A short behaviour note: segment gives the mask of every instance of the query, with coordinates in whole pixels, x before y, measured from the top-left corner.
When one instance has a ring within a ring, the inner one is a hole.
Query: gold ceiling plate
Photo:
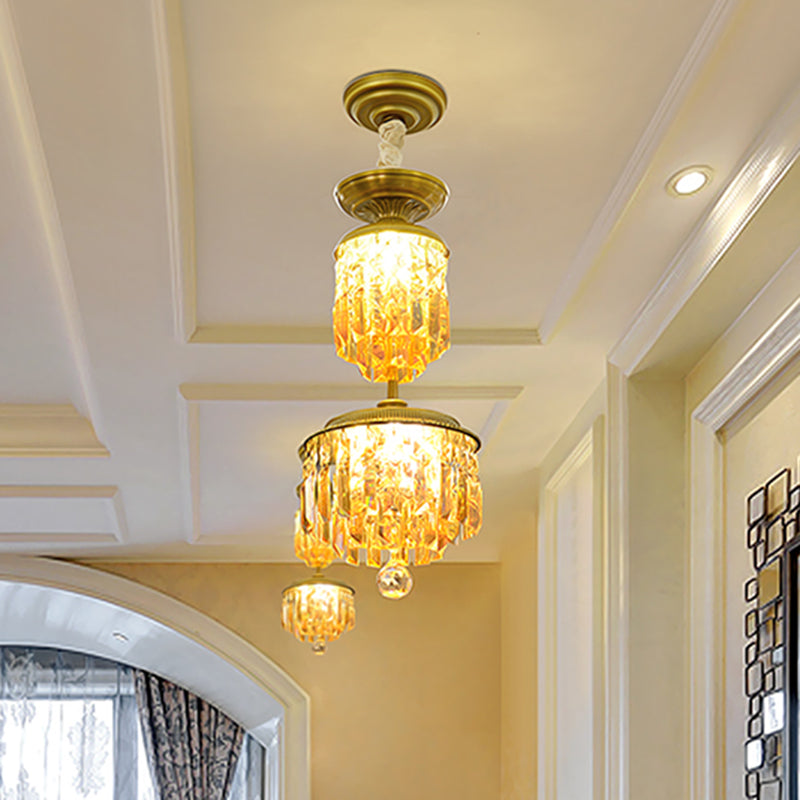
[[[444,207],[449,197],[449,189],[441,179],[427,173],[396,167],[372,169],[346,177],[335,187],[334,196],[339,207],[349,216],[370,223],[388,219],[400,219],[411,224],[432,217]]]
[[[343,98],[344,107],[351,119],[359,125],[375,132],[387,120],[401,119],[406,127],[406,133],[414,133],[432,128],[440,120],[447,106],[447,97],[444,88],[435,80],[419,73],[399,70],[384,70],[365,74],[354,79],[345,88]]]

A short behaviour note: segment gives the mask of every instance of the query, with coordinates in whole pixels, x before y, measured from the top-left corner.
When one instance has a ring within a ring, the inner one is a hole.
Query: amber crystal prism
[[[339,244],[336,250],[336,283],[333,316],[334,337],[337,355],[358,367],[363,377],[374,382],[408,382],[422,374],[430,363],[438,358],[448,349],[450,342],[449,306],[446,283],[448,251],[441,239],[424,228],[405,224],[376,223],[356,230]]]

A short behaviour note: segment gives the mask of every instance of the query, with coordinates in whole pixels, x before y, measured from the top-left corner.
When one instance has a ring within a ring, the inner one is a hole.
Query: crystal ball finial
[[[408,567],[402,564],[393,562],[389,562],[380,569],[377,575],[376,581],[380,594],[389,599],[399,599],[404,597],[409,594],[413,587],[413,578]]]

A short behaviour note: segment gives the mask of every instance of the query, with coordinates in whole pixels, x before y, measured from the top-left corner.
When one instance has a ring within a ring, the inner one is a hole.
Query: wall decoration
[[[796,797],[796,770],[787,770],[787,762],[797,763],[796,722],[789,710],[796,707],[797,689],[797,569],[800,556],[800,539],[796,540],[800,502],[800,485],[791,488],[789,470],[785,468],[747,498],[747,545],[751,554],[755,574],[744,586],[745,601],[750,605],[745,615],[744,690],[748,705],[744,756],[745,772],[745,797],[757,800],[782,800]]]

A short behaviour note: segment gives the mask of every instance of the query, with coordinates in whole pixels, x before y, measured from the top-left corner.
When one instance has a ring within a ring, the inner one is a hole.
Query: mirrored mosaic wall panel
[[[748,705],[744,760],[745,766],[745,797],[760,800],[782,800],[795,794],[788,791],[785,753],[790,752],[789,709],[793,692],[786,692],[796,671],[790,668],[789,661],[797,651],[796,642],[788,642],[796,626],[796,578],[800,539],[796,539],[800,501],[800,486],[791,487],[791,471],[785,468],[747,498],[747,545],[752,557],[754,576],[746,582],[744,589],[748,609],[745,616],[744,689]]]

